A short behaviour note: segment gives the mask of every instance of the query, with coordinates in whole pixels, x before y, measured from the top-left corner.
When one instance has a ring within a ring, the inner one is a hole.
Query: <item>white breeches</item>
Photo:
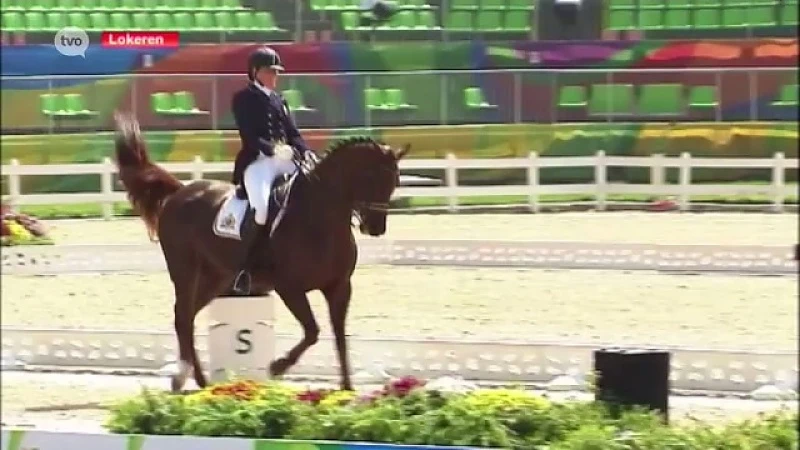
[[[273,183],[276,178],[281,175],[294,173],[297,169],[295,165],[292,161],[285,161],[272,157],[265,156],[262,152],[258,158],[245,169],[243,176],[244,183],[250,204],[255,210],[254,220],[260,225],[266,224],[268,215],[269,199]]]

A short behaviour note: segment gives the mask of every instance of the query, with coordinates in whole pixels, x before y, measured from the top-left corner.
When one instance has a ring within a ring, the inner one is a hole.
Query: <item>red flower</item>
[[[300,401],[304,401],[313,405],[317,405],[332,391],[325,389],[318,389],[316,390],[307,390],[298,394],[296,398]]]

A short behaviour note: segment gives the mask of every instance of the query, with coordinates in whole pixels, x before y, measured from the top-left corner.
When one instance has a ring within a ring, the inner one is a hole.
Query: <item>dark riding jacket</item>
[[[273,147],[279,140],[293,147],[302,154],[309,150],[296,125],[286,101],[278,92],[272,91],[268,96],[251,82],[249,85],[236,93],[232,101],[232,110],[242,143],[242,147],[236,157],[232,182],[237,185],[242,184],[244,171],[258,156],[258,152],[262,152],[268,156],[273,156]]]

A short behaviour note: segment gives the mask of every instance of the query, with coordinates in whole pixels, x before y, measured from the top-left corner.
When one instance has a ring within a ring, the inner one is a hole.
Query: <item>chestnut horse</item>
[[[253,257],[252,282],[254,290],[264,292],[275,291],[302,326],[304,336],[286,355],[270,363],[270,375],[282,376],[318,340],[319,330],[307,297],[308,291],[321,290],[327,302],[340,370],[342,389],[352,390],[345,327],[352,289],[351,282],[357,259],[357,247],[351,227],[354,212],[360,220],[359,231],[372,236],[385,234],[389,200],[399,181],[398,161],[409,151],[409,145],[398,151],[370,138],[351,138],[333,145],[314,166],[296,179],[283,219],[271,238],[260,237]],[[194,346],[194,320],[198,312],[230,288],[244,250],[238,240],[220,237],[214,233],[212,225],[219,208],[234,187],[228,183],[203,180],[184,185],[181,181],[151,161],[135,117],[118,113],[116,117],[117,131],[115,150],[120,179],[134,208],[143,220],[152,239],[158,238],[174,288],[174,323],[179,349],[178,371],[172,378],[172,391],[180,391],[191,371],[199,387],[208,385]]]

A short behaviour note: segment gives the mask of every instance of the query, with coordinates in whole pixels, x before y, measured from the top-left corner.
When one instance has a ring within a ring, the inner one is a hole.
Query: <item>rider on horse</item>
[[[297,169],[294,160],[297,152],[305,157],[310,150],[301,136],[288,107],[286,100],[275,90],[279,73],[284,70],[280,57],[274,49],[264,46],[251,53],[248,60],[248,76],[250,83],[233,96],[232,110],[242,143],[241,149],[236,157],[232,181],[236,186],[242,183],[251,207],[255,209],[254,222],[242,227],[243,259],[233,287],[234,292],[247,295],[250,290],[250,278],[248,263],[256,238],[267,222],[270,193],[274,180],[281,175],[294,173]]]

